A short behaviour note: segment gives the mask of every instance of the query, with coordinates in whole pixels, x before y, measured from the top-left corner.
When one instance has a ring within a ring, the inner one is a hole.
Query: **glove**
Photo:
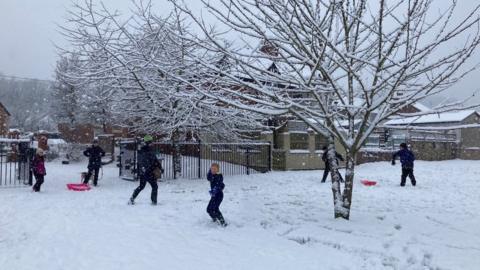
[[[214,188],[211,190],[209,192],[212,197],[216,195],[218,192],[218,188],[214,187],[216,188]]]
[[[395,162],[395,160],[392,160],[391,164],[392,164],[393,167],[396,163]]]

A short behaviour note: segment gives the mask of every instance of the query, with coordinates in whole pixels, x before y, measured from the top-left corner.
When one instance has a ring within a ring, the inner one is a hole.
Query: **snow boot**
[[[219,218],[218,219],[218,223],[221,225],[219,226],[225,227],[229,226],[228,225],[224,219],[223,217]]]
[[[135,203],[133,198],[130,198],[128,202],[128,205],[134,205]]]

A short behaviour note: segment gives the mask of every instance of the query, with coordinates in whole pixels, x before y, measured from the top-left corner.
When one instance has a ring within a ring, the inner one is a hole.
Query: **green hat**
[[[152,136],[150,135],[145,135],[143,139],[144,142],[147,143],[152,142],[154,140]]]

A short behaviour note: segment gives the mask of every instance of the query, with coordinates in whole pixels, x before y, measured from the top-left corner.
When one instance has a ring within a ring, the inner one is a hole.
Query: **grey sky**
[[[63,24],[66,11],[72,1],[66,0],[0,0],[0,73],[16,76],[44,79],[53,79],[53,72],[57,57],[54,44],[65,45],[63,38],[57,31],[56,23]],[[480,69],[466,78],[453,89],[451,93],[464,95],[480,88]],[[131,4],[131,0],[104,0],[107,6],[127,13]],[[460,0],[458,16],[471,10],[472,6],[480,4],[480,0]],[[165,0],[152,0],[159,13],[168,13],[170,6]],[[201,9],[201,3],[197,0],[186,0],[194,11]],[[436,4],[440,7],[450,2],[446,0],[437,0]],[[480,53],[476,53],[474,61],[480,63]]]

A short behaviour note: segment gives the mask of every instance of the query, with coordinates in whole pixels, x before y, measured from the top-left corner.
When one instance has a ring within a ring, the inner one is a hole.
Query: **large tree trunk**
[[[329,140],[327,159],[330,166],[332,182],[332,188],[334,203],[334,214],[335,218],[344,218],[349,215],[349,210],[344,208],[343,198],[341,190],[340,179],[341,181],[341,176],[339,170],[339,166],[336,155],[336,151],[335,146],[334,139],[332,136]]]
[[[173,155],[173,162],[174,178],[181,176],[182,169],[181,166],[181,151],[180,147],[179,142],[180,135],[178,130],[174,130],[172,134],[172,141],[174,150]]]
[[[349,151],[347,151],[346,158],[346,165],[345,184],[343,193],[342,198],[342,203],[344,211],[344,216],[341,217],[349,220],[350,216],[350,213],[352,202],[353,183],[354,177],[355,162],[354,157],[356,155]]]

